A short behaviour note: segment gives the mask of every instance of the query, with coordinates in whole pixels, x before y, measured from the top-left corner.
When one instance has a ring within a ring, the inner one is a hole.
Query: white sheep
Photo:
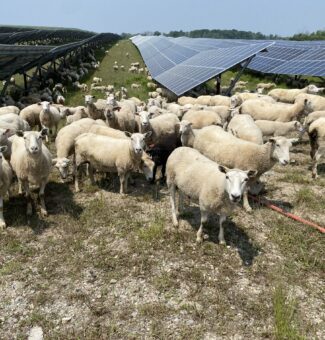
[[[82,108],[78,110],[73,114],[66,117],[66,123],[67,125],[77,121],[83,118],[87,118],[88,116],[86,110],[85,112],[85,108]]]
[[[197,131],[200,131],[197,129],[193,129],[192,127],[192,123],[186,120],[182,120],[180,123],[180,127],[179,130],[181,142],[182,146],[193,147],[194,142]]]
[[[276,102],[273,98],[267,95],[262,95],[258,93],[237,93],[230,97],[230,108],[232,109],[239,106],[244,102],[251,99],[259,99],[265,101],[265,102],[274,103]]]
[[[269,103],[259,99],[251,99],[244,102],[240,107],[239,112],[242,114],[248,114],[252,116],[254,120],[270,120],[284,122],[288,122],[296,119],[307,111],[309,103],[307,99],[297,101],[293,104],[287,104],[287,105],[280,103]]]
[[[93,83],[98,84],[102,82],[102,78],[97,77],[93,77]]]
[[[106,107],[104,113],[106,120],[107,125],[112,128],[133,133],[136,128],[135,114],[136,109],[135,105],[133,101],[129,101],[127,100],[123,102],[118,102],[111,98],[108,98]]]
[[[9,113],[0,116],[0,128],[5,129],[9,129],[13,131],[13,133],[14,133],[19,130],[26,131],[30,130],[30,127],[28,123],[23,119],[19,116],[13,113]]]
[[[12,171],[11,167],[7,161],[3,156],[4,152],[8,151],[7,150],[7,146],[0,146],[0,230],[6,229],[6,225],[3,214],[3,199],[5,195],[9,192],[11,183],[12,181]]]
[[[212,160],[228,167],[246,170],[250,169],[257,170],[256,177],[250,181],[250,186],[255,185],[261,175],[272,168],[277,160],[283,165],[290,163],[290,156],[289,151],[293,141],[284,137],[275,137],[270,139],[266,144],[260,145],[250,142],[242,140],[234,136],[217,126],[211,126],[201,129],[196,135],[193,147]],[[248,201],[247,192],[244,193],[244,207],[247,211],[251,211]]]
[[[102,105],[101,102],[95,103],[94,102],[95,96],[89,95],[85,95],[85,102],[86,110],[88,117],[89,117],[96,120],[97,119],[105,119],[104,113],[105,105],[106,104]]]
[[[318,88],[314,85],[309,85],[302,89],[274,89],[269,92],[268,95],[275,99],[277,101],[283,102],[286,103],[293,103],[298,95],[301,94],[316,94],[324,90],[324,88]]]
[[[263,135],[261,130],[257,124],[256,124],[251,116],[246,114],[241,114],[239,115],[235,115],[230,121],[227,127],[227,131],[228,131],[235,136],[241,139],[254,143],[262,145],[263,143]]]
[[[150,89],[151,89],[155,90],[157,87],[157,85],[156,84],[152,82],[148,82],[147,84],[147,88]]]
[[[17,176],[20,187],[22,186],[26,194],[27,202],[27,214],[28,216],[32,214],[32,206],[30,188],[30,184],[36,185],[40,188],[39,193],[41,208],[41,215],[46,216],[47,212],[44,200],[44,192],[50,172],[52,163],[52,158],[50,152],[42,142],[42,140],[48,132],[46,128],[38,132],[34,131],[24,132],[17,132],[18,135],[13,138],[12,149],[11,164],[13,169]]]
[[[20,109],[16,106],[7,106],[3,107],[0,107],[0,115],[6,114],[9,113],[13,113],[18,115],[20,113]]]
[[[26,121],[27,121],[30,127],[33,128],[36,126],[38,126],[40,130],[41,129],[41,125],[39,117],[40,113],[42,109],[42,104],[41,102],[37,102],[39,103],[29,105],[20,111],[19,116]]]
[[[215,96],[211,96],[211,97],[209,105],[212,106],[230,106],[230,98],[226,96],[220,95],[213,95]]]
[[[308,99],[308,110],[309,112],[320,111],[324,111],[325,109],[325,97],[319,96],[320,95],[306,94],[300,94],[296,97],[295,102]]]
[[[324,117],[325,117],[325,110],[321,111],[315,111],[309,114],[305,118],[303,125],[309,127],[312,122],[319,118]]]
[[[182,119],[186,120],[192,123],[192,128],[196,129],[200,129],[206,126],[213,125],[217,125],[222,126],[222,121],[219,115],[213,111],[197,110],[199,111],[193,110],[189,110],[183,115]]]
[[[143,134],[138,133],[132,134],[128,132],[125,132],[129,139],[119,139],[88,133],[83,134],[76,138],[75,143],[75,167],[77,172],[81,164],[85,163],[89,163],[89,173],[92,183],[94,183],[93,174],[93,169],[108,172],[117,172],[120,179],[120,193],[123,194],[127,192],[127,184],[131,171],[139,170],[142,164],[142,158],[145,146],[145,139],[150,136],[151,132]],[[75,188],[76,192],[79,192],[78,172],[75,176]],[[145,175],[149,175],[148,180],[151,180],[152,174],[144,171]]]
[[[140,89],[141,85],[140,84],[132,83],[131,86],[132,89]]]
[[[234,208],[235,204],[239,202],[245,190],[249,178],[256,176],[256,171],[251,170],[245,171],[234,169],[229,169],[212,161],[195,150],[187,147],[180,147],[173,151],[168,159],[166,168],[167,176],[167,185],[170,193],[170,197],[172,212],[172,218],[174,227],[178,227],[178,211],[175,200],[176,190],[179,192],[179,209],[183,208],[184,195],[198,201],[201,215],[201,221],[196,240],[199,242],[203,242],[203,228],[208,219],[210,213],[219,213],[219,240],[220,244],[225,244],[223,223]]]
[[[312,176],[315,180],[318,176],[317,166],[319,161],[323,156],[325,159],[325,117],[317,118],[314,122],[313,121],[309,127],[308,131],[311,148],[311,150],[310,155],[312,159]]]
[[[256,120],[255,123],[261,130],[263,135],[263,137],[282,136],[287,136],[292,132],[303,132],[304,130],[302,124],[298,121],[283,122],[264,120]]]
[[[39,116],[41,125],[43,128],[47,128],[50,132],[54,127],[53,135],[56,136],[58,130],[58,126],[61,118],[61,115],[58,109],[50,104],[50,103],[45,101],[41,103],[42,107],[42,109]],[[48,141],[48,136],[46,133],[45,137],[47,143],[49,140]]]

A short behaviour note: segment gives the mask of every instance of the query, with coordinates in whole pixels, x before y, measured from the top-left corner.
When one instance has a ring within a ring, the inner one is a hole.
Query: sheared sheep
[[[55,136],[57,135],[58,125],[60,121],[61,117],[59,110],[48,102],[42,102],[41,105],[42,105],[42,109],[39,116],[41,125],[43,128],[47,128],[50,132],[52,128],[54,128],[53,135]],[[45,136],[46,141],[49,142],[47,133]]]
[[[201,110],[195,111],[197,110],[189,110],[183,115],[182,119],[186,120],[192,123],[192,128],[196,129],[200,129],[206,126],[215,125],[223,126],[222,121],[219,115],[213,111]]]
[[[3,156],[3,153],[7,151],[7,146],[0,146],[0,230],[2,230],[6,228],[6,224],[3,215],[3,199],[4,197],[7,193],[9,191],[12,180],[12,171],[11,167],[7,161]]]
[[[170,194],[172,217],[174,227],[178,227],[178,211],[175,200],[176,191],[178,188],[179,196],[179,208],[183,210],[183,196],[185,195],[199,202],[201,217],[200,227],[197,233],[197,242],[203,242],[203,228],[208,219],[209,213],[219,213],[219,240],[220,244],[225,244],[223,223],[234,208],[235,204],[239,202],[245,190],[248,180],[256,175],[256,171],[252,170],[245,171],[234,169],[229,169],[212,161],[200,153],[196,150],[186,147],[180,147],[171,154],[167,162],[167,184]]]
[[[39,193],[41,208],[41,213],[43,216],[47,216],[47,212],[44,200],[44,192],[50,172],[52,163],[52,158],[50,152],[42,142],[42,139],[48,134],[48,129],[44,128],[40,132],[32,131],[24,132],[18,131],[13,140],[12,147],[11,165],[17,176],[20,187],[22,186],[26,194],[27,202],[27,214],[28,216],[32,214],[32,204],[29,184],[37,185],[40,188]]]
[[[20,109],[16,106],[7,106],[3,107],[0,107],[0,115],[6,114],[9,113],[13,113],[18,115],[20,111]]]
[[[309,85],[302,89],[274,89],[272,90],[267,94],[277,101],[283,102],[286,103],[293,103],[298,95],[301,94],[316,94],[324,90],[324,88],[318,88],[314,85]]]
[[[193,147],[194,142],[197,131],[200,131],[196,129],[192,129],[192,123],[188,121],[183,119],[180,123],[180,127],[179,130],[181,142],[182,146]]]
[[[287,136],[292,132],[303,132],[304,130],[302,124],[298,121],[283,122],[264,120],[256,120],[255,123],[261,130],[263,135],[263,137],[282,136]]]
[[[312,176],[315,180],[318,176],[317,167],[319,161],[323,156],[325,159],[325,117],[321,117],[312,122],[308,130],[309,137],[311,148],[310,155],[312,159]]]

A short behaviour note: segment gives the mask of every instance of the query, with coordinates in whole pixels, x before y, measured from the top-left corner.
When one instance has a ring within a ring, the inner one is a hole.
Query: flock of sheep
[[[41,214],[47,216],[47,211],[44,200],[44,191],[53,165],[57,168],[64,181],[72,170],[76,193],[80,190],[81,177],[87,175],[94,185],[97,173],[117,173],[120,181],[120,194],[127,193],[128,182],[132,180],[132,173],[137,172],[143,173],[147,180],[156,181],[156,167],[161,166],[162,180],[165,176],[170,195],[173,225],[178,226],[179,209],[183,208],[184,195],[198,201],[201,214],[201,222],[196,241],[202,241],[203,227],[210,213],[219,213],[219,241],[224,244],[223,223],[235,205],[243,199],[243,206],[246,211],[251,211],[248,199],[248,192],[257,195],[264,188],[259,178],[278,162],[283,165],[290,164],[290,150],[294,143],[299,142],[304,132],[308,132],[311,147],[312,177],[317,178],[317,164],[320,158],[325,155],[325,98],[317,94],[324,89],[309,85],[301,90],[272,89],[267,96],[259,93],[238,93],[230,97],[220,95],[192,97],[180,97],[177,102],[168,102],[163,89],[155,87],[146,103],[135,97],[127,98],[127,91],[121,90],[122,95],[118,99],[113,91],[107,91],[107,98],[96,100],[95,96],[85,94],[83,103],[76,107],[70,107],[44,100],[27,106],[21,110],[15,106],[3,106],[0,110],[0,228],[6,226],[3,216],[3,197],[9,192],[14,177],[18,179],[19,193],[25,193],[27,201],[27,216],[32,214],[30,186],[39,186]],[[56,156],[52,156],[46,145],[51,142],[50,131],[55,138]],[[59,122],[66,117],[66,125],[58,131]],[[99,84],[102,79],[94,77],[93,84]],[[178,205],[175,200],[177,190],[179,194]],[[289,138],[294,133],[296,138]]]

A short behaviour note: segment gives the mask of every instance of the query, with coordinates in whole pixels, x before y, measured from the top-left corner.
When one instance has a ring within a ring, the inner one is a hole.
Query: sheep
[[[129,58],[129,54],[130,53],[126,52],[126,57]]]
[[[102,78],[97,77],[93,77],[93,83],[98,84],[102,82]]]
[[[84,108],[80,108],[82,109],[76,111],[73,115],[70,115],[66,117],[66,123],[67,125],[79,120],[83,118],[87,118],[88,116]]]
[[[156,84],[152,82],[148,82],[147,84],[147,88],[155,90],[157,87],[157,85]]]
[[[6,148],[2,153],[6,160],[10,162],[12,146],[12,136],[17,132],[7,128],[6,129],[0,128],[0,146],[6,146]]]
[[[205,105],[210,106],[211,104],[212,106],[211,101],[212,96],[206,95],[202,95],[197,98],[196,99],[195,103],[201,105]]]
[[[151,76],[147,76],[147,80],[150,81],[154,80],[153,79]]]
[[[85,106],[78,106],[76,107],[63,107],[59,108],[61,115],[62,118],[65,117],[75,114],[76,112],[82,109],[85,109]]]
[[[0,115],[6,114],[9,113],[13,113],[18,115],[20,113],[20,109],[16,106],[7,106],[3,107],[0,107]]]
[[[288,122],[295,119],[304,113],[307,109],[309,104],[307,99],[300,101],[296,101],[295,104],[291,104],[285,105],[281,103],[268,103],[262,100],[256,99],[251,99],[246,101],[241,105],[239,110],[241,114],[248,114],[252,116],[254,120],[269,120],[283,122]]]
[[[93,174],[93,168],[97,169],[101,171],[112,172],[117,172],[120,179],[120,194],[125,194],[127,190],[127,183],[131,171],[139,170],[141,165],[147,165],[141,161],[144,151],[145,143],[145,139],[151,135],[151,131],[144,134],[137,133],[133,134],[125,132],[128,137],[131,137],[128,140],[111,138],[106,136],[96,135],[92,133],[85,133],[76,138],[75,143],[75,168],[78,173],[81,164],[85,163],[89,163],[89,173],[92,183],[94,183]],[[78,179],[78,175],[76,172],[75,177],[75,188],[76,192],[80,192]],[[152,172],[143,171],[147,177],[148,176],[147,180],[151,180]]]
[[[270,90],[271,88],[276,87],[276,84],[274,83],[258,83],[256,87],[256,89]]]
[[[308,110],[309,112],[320,111],[325,111],[325,98],[321,96],[317,95],[309,94],[299,94],[296,98],[295,102],[307,99],[309,104],[308,106]]]
[[[166,103],[164,106],[164,107],[168,112],[173,113],[180,119],[181,119],[185,111],[183,107],[182,108],[179,104],[173,103]]]
[[[312,122],[308,130],[309,137],[311,148],[310,155],[312,159],[312,176],[315,180],[316,179],[318,178],[318,174],[317,169],[318,162],[323,156],[325,159],[325,117],[321,117]]]
[[[56,136],[58,128],[58,125],[60,121],[61,117],[59,110],[48,102],[43,102],[41,103],[42,107],[42,109],[39,116],[40,122],[42,127],[45,128],[49,129],[50,132],[52,128],[54,128],[53,135]],[[49,142],[47,133],[45,136],[46,142]]]
[[[246,114],[242,114],[238,115],[235,115],[230,121],[227,127],[227,129],[230,133],[239,138],[250,142],[262,145],[263,143],[263,135],[261,130],[257,124],[256,124],[251,116]]]
[[[114,71],[118,71],[119,67],[118,65],[113,65],[113,67]]]
[[[209,105],[214,106],[230,106],[230,98],[226,96],[220,95],[214,95],[216,96],[211,96],[210,103]]]
[[[228,121],[231,115],[231,111],[229,107],[224,105],[220,105],[216,106],[206,106],[198,109],[202,109],[206,111],[212,111],[216,113],[220,117],[223,124]],[[194,105],[193,109],[195,110],[197,106],[198,105]]]
[[[82,90],[84,92],[88,92],[88,85],[84,83],[81,84],[77,81],[72,84],[75,88]]]
[[[197,129],[203,128],[203,127],[211,125],[217,125],[222,126],[222,121],[219,115],[216,113],[212,111],[198,110],[199,111],[192,110],[188,110],[184,115],[182,119],[186,120],[192,123],[192,128]]]
[[[255,123],[260,129],[262,131],[263,137],[282,136],[287,136],[292,132],[303,132],[304,130],[302,124],[298,121],[283,122],[264,120],[256,120]]]
[[[39,194],[41,208],[41,216],[47,216],[47,212],[44,200],[44,192],[46,184],[47,184],[52,164],[52,158],[50,152],[42,142],[42,139],[48,134],[48,129],[44,128],[40,132],[32,131],[24,132],[18,131],[13,140],[12,147],[11,165],[17,176],[19,184],[24,188],[27,200],[27,214],[29,217],[32,213],[32,206],[30,189],[29,185],[32,184],[40,187]]]
[[[73,154],[75,138],[82,134],[87,132],[91,129],[92,125],[101,125],[106,126],[104,122],[102,123],[89,118],[85,118],[78,121],[72,123],[60,129],[55,140],[55,144],[57,152],[57,157],[53,159],[53,165],[59,170],[62,180],[66,179],[68,172],[70,161],[68,157]]]
[[[32,104],[28,106],[20,111],[19,116],[26,121],[27,121],[30,127],[33,128],[36,126],[38,126],[40,130],[41,129],[41,125],[39,117],[40,113],[42,109],[42,104],[43,103],[39,102],[36,104]]]
[[[193,147],[212,160],[231,168],[237,168],[245,170],[252,169],[257,170],[257,174],[250,182],[250,187],[257,182],[261,175],[272,168],[278,159],[281,165],[290,163],[290,157],[289,150],[295,140],[282,137],[278,137],[270,138],[266,144],[260,145],[250,142],[242,140],[234,136],[217,126],[210,126],[202,129],[196,134]],[[252,211],[248,201],[247,192],[244,193],[244,207],[246,211]]]
[[[196,98],[186,96],[182,96],[178,98],[177,103],[182,106],[187,105],[185,104],[190,104],[194,105],[196,102]]]
[[[219,233],[218,238],[220,244],[225,244],[223,223],[241,198],[246,188],[248,180],[256,175],[256,170],[249,170],[245,171],[234,169],[229,169],[212,161],[200,153],[196,150],[186,147],[180,147],[172,152],[168,159],[166,168],[167,176],[167,185],[169,189],[173,223],[174,227],[178,227],[178,210],[175,203],[176,188],[179,193],[179,209],[183,210],[183,199],[185,195],[199,202],[201,217],[201,223],[196,238],[197,242],[203,242],[203,228],[208,219],[209,213],[216,212],[219,214]]]
[[[275,103],[275,100],[271,97],[266,95],[262,95],[258,93],[235,93],[230,99],[230,108],[232,109],[241,105],[244,101],[252,99],[258,99],[271,103]]]
[[[89,95],[85,95],[85,100],[86,112],[88,116],[89,117],[95,119],[105,119],[104,112],[104,106],[94,103],[94,100],[95,96]]]
[[[6,224],[3,215],[3,198],[6,194],[9,191],[12,180],[12,171],[11,167],[7,161],[3,156],[3,155],[7,150],[7,146],[0,146],[0,230],[2,230],[6,228]]]
[[[197,129],[192,129],[192,123],[188,121],[183,119],[180,123],[180,127],[179,130],[181,142],[182,146],[193,147],[194,142],[197,131],[200,131]]]
[[[25,120],[13,113],[7,113],[9,114],[1,115],[0,118],[0,128],[5,129],[9,129],[13,131],[14,134],[17,130],[27,131],[31,129],[29,125]]]
[[[319,118],[324,117],[325,117],[325,110],[323,111],[315,111],[309,114],[305,117],[304,124],[302,125],[309,127],[312,122]]]
[[[132,83],[131,86],[132,89],[140,89],[141,85],[140,84]]]
[[[179,141],[179,130],[180,122],[176,115],[170,113],[162,114],[154,118],[150,119],[152,115],[145,111],[139,112],[140,120],[140,125],[139,130],[142,134],[148,131],[153,131],[147,144],[154,144],[155,146],[159,146],[165,149],[174,149],[178,145]]]
[[[131,73],[136,73],[137,72],[137,68],[133,66],[131,66],[128,71]]]
[[[125,66],[124,65],[120,65],[120,68],[123,72],[125,70]]]
[[[274,89],[272,90],[267,94],[277,101],[283,102],[286,103],[293,103],[298,95],[301,94],[316,94],[319,92],[323,91],[323,88],[318,88],[314,85],[309,85],[302,89]]]
[[[127,131],[133,133],[135,130],[136,125],[135,118],[133,111],[127,103],[121,107],[117,103],[115,100],[107,99],[107,106],[104,112],[106,118],[106,122],[109,127],[124,131]]]

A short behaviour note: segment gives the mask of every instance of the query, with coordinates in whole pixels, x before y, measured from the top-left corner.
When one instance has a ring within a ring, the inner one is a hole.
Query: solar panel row
[[[131,39],[138,48],[153,78],[176,94],[180,95],[215,76],[255,55],[247,68],[265,73],[302,75],[325,76],[325,41],[287,41],[283,40],[273,41],[224,39],[190,38],[184,37],[174,38],[158,36],[136,36]]]

